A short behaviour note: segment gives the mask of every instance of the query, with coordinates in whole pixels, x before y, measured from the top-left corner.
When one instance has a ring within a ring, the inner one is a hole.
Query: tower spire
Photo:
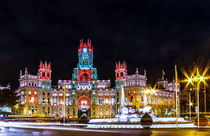
[[[41,60],[40,63],[40,69],[43,65],[43,62]]]
[[[138,75],[139,74],[138,67],[136,67],[136,75]]]
[[[144,69],[144,75],[146,78],[146,69]]]
[[[20,70],[20,78],[22,75],[22,70]]]
[[[25,70],[25,75],[28,75],[28,72],[26,67]]]

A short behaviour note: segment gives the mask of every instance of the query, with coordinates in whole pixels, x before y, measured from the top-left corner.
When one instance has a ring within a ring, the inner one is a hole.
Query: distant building
[[[76,68],[74,68],[71,80],[58,80],[58,89],[54,89],[52,92],[52,116],[63,116],[63,92],[64,84],[66,87],[66,97],[65,101],[66,107],[65,112],[66,110],[66,115],[73,119],[89,118],[97,118],[114,117],[116,109],[115,104],[115,90],[110,88],[111,83],[110,80],[99,80],[98,78],[97,69],[93,67],[93,48],[91,45],[91,41],[89,40],[85,44],[81,39],[80,44],[78,51],[78,55],[79,61]]]
[[[16,101],[15,95],[13,90],[11,90],[10,85],[10,83],[8,83],[8,85],[4,87],[5,86],[0,86],[0,118],[3,117],[7,116],[7,115],[12,113],[12,107],[15,103],[15,99]]]
[[[0,85],[0,90],[10,90],[11,88],[10,87],[10,83],[7,84],[9,85],[5,86],[5,87]]]
[[[20,76],[19,81],[20,85],[18,89],[16,92],[19,99],[18,101],[20,105],[21,111],[20,113],[23,115],[45,116],[50,116],[51,114],[51,100],[50,102],[51,96],[51,64],[46,62],[44,63],[40,62],[39,70],[37,75],[33,75],[29,74],[27,69],[26,67],[25,72],[23,75],[21,70],[20,72]]]
[[[147,84],[146,70],[144,70],[144,74],[140,75],[138,69],[136,69],[136,73],[132,75],[127,75],[127,66],[125,62],[121,64],[120,62],[116,64],[115,74],[116,78],[116,83],[117,101],[118,107],[120,107],[121,99],[121,89],[124,88],[125,90],[125,98],[130,102],[132,106],[138,108],[142,108],[146,106],[151,106],[155,115],[160,116],[172,116],[175,110],[175,98],[176,86],[175,81],[171,82],[169,82],[163,78],[161,81],[157,82],[157,88],[149,88]],[[180,86],[178,82],[178,93],[180,90]]]
[[[20,73],[20,88],[16,91],[19,97],[19,101],[21,108],[21,114],[36,116],[48,116],[63,117],[65,112],[65,116],[74,120],[97,118],[107,118],[114,117],[118,113],[118,109],[120,106],[121,99],[126,99],[131,103],[133,107],[142,108],[145,106],[152,106],[155,114],[161,116],[171,116],[170,113],[174,108],[175,96],[175,82],[169,83],[166,81],[161,81],[159,84],[159,88],[154,91],[149,90],[147,83],[146,69],[141,76],[137,68],[135,74],[131,75],[127,75],[127,65],[125,62],[116,64],[115,74],[116,80],[116,87],[112,89],[110,80],[99,80],[97,70],[93,65],[93,48],[89,39],[86,44],[81,39],[78,51],[78,62],[77,67],[73,69],[72,78],[65,80],[59,80],[56,86],[51,86],[51,65],[46,62],[44,64],[40,61],[40,66],[37,75],[30,75],[26,69],[24,74]],[[125,93],[123,98],[121,98],[121,88],[125,89]],[[165,114],[161,114],[164,110],[165,108]],[[163,87],[160,87],[163,84]]]

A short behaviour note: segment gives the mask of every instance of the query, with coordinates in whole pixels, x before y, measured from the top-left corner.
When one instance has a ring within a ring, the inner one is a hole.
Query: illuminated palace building
[[[116,84],[114,89],[111,88],[111,80],[98,80],[97,69],[93,67],[93,48],[89,39],[86,44],[80,39],[80,45],[78,49],[78,61],[77,67],[73,69],[72,80],[59,80],[57,86],[55,87],[51,85],[51,64],[46,62],[44,63],[40,62],[39,70],[37,75],[30,75],[26,69],[24,74],[20,73],[20,86],[16,92],[19,97],[19,102],[21,109],[20,115],[37,116],[48,116],[61,117],[65,116],[74,120],[78,120],[84,118],[90,119],[91,118],[107,118],[114,117],[118,113],[118,109],[120,106],[121,100],[124,99],[134,107],[137,108],[142,108],[145,106],[151,106],[155,115],[162,116],[171,116],[175,106],[174,102],[175,100],[175,82],[169,83],[164,78],[158,83],[158,87],[154,90],[147,88],[147,82],[146,69],[143,75],[139,74],[138,69],[137,69],[135,74],[131,75],[127,75],[127,65],[125,62],[121,63],[116,63],[115,74],[115,80]],[[125,94],[121,95],[122,89],[124,89]],[[65,114],[63,113],[65,108]]]

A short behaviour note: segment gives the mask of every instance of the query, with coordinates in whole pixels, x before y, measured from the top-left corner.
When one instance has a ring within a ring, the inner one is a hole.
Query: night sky
[[[182,1],[174,0],[138,0],[134,1],[130,0],[97,0],[93,1],[87,0],[76,0],[72,1],[68,0],[0,0],[0,85],[6,85],[9,81],[15,89],[18,85],[19,71],[27,67],[30,74],[37,74],[39,64],[40,60],[47,60],[51,62],[53,73],[53,84],[57,84],[57,79],[71,79],[73,68],[77,66],[78,58],[77,53],[80,39],[91,39],[94,50],[94,66],[97,67],[99,79],[111,79],[114,83],[114,76],[115,62],[125,60],[128,65],[128,74],[133,74],[138,66],[141,74],[147,68],[148,79],[149,83],[152,83],[161,77],[161,72],[163,68],[166,72],[167,78],[172,79],[174,75],[174,65],[177,64],[179,69],[190,69],[193,63],[201,63],[206,66],[209,61],[210,55],[210,0],[186,0]],[[180,77],[183,75],[179,72]]]

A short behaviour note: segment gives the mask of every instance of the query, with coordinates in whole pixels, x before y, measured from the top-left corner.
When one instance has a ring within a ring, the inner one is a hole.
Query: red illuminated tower
[[[127,64],[123,61],[122,65],[120,62],[116,63],[115,75],[116,79],[116,80],[121,79],[125,79],[125,78],[127,74]]]
[[[88,39],[86,43],[83,42],[83,39],[80,40],[80,45],[78,49],[78,55],[79,61],[77,67],[78,68],[74,68],[73,79],[77,80],[78,81],[87,81],[96,80],[97,78],[97,72],[96,68],[93,67],[93,47],[91,45],[91,40]]]
[[[46,60],[45,63],[42,63],[42,60],[40,63],[38,74],[39,72],[40,79],[52,80],[51,79],[51,71],[52,73],[51,68],[51,64],[50,63],[48,64]]]

